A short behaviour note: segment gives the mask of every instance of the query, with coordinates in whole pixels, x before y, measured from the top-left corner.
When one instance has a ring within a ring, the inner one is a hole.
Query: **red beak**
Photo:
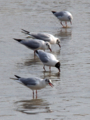
[[[51,83],[48,84],[52,87],[55,86]]]
[[[62,45],[58,44],[60,48],[62,47],[60,46]]]
[[[60,73],[60,68],[59,71]]]
[[[70,22],[72,26],[72,21],[70,21]]]
[[[51,48],[48,49],[52,52]]]

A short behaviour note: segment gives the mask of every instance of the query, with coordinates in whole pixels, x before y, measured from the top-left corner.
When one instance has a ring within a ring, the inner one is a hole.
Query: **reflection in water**
[[[26,59],[26,61],[24,63],[25,66],[29,66],[34,64],[34,65],[38,63],[39,62],[41,61],[36,57],[31,59]]]
[[[61,49],[55,51],[55,49],[56,49],[54,45],[52,46],[53,50],[52,54],[56,55],[54,56],[59,56],[60,55],[60,51]]]
[[[51,109],[50,111],[49,105],[51,105],[44,100],[42,99],[32,99],[30,100],[24,100],[15,102],[16,106],[17,104],[17,109],[15,110],[22,112],[22,113],[31,114],[45,113],[49,113],[53,111]]]
[[[57,37],[61,36],[60,37],[64,39],[64,38],[71,39],[72,33],[72,28],[67,28],[69,29],[65,28],[61,28],[60,32],[59,30],[58,33],[56,35]]]
[[[55,78],[60,79],[60,73],[59,72],[55,73],[54,71],[52,74],[52,71],[47,72],[49,71],[44,71],[43,74],[44,75],[40,77],[47,78]]]
[[[17,67],[22,68],[24,66],[30,66],[39,64],[40,60],[36,57],[37,58],[29,58],[31,59],[27,58],[26,58],[24,62],[22,64],[21,62],[17,63]]]
[[[60,55],[60,50],[58,50],[54,53],[57,55]]]

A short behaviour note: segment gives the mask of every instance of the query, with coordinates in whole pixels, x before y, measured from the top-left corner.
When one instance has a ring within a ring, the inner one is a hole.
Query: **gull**
[[[47,33],[30,33],[30,32],[23,29],[22,28],[22,32],[36,39],[38,39],[42,40],[46,42],[50,42],[52,44],[58,44],[59,46],[60,47],[61,47],[60,43],[60,39],[56,37],[51,34]]]
[[[34,54],[35,52],[35,50],[41,49],[45,50],[46,49],[50,49],[48,50],[52,51],[51,48],[51,44],[49,42],[45,42],[40,40],[34,39],[36,40],[31,40],[17,39],[15,38],[13,39],[19,42],[29,48],[33,50],[34,50]]]
[[[48,85],[50,85],[52,88],[54,86],[51,80],[46,78],[44,79],[43,79],[36,77],[24,78],[17,75],[13,75],[17,78],[10,78],[13,79],[22,84],[29,88],[33,91],[33,99],[34,97],[34,90],[36,90],[36,99],[37,97],[37,90],[39,90],[46,87]]]
[[[45,65],[50,67],[49,68],[51,71],[51,67],[56,67],[59,71],[60,73],[60,61],[56,59],[56,58],[53,54],[45,52],[42,50],[36,50],[35,52],[38,57],[44,65],[43,68],[46,72],[45,67]]]
[[[71,13],[67,11],[55,12],[57,11],[52,11],[53,14],[59,19],[62,26],[65,27],[67,27],[67,22],[70,22],[72,25],[72,21],[73,17]],[[66,26],[63,25],[62,22],[63,21],[65,21]]]

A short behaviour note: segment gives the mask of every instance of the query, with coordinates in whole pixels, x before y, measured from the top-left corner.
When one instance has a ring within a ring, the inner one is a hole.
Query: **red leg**
[[[65,27],[62,23],[62,21],[60,21],[61,25],[64,27]]]
[[[49,70],[51,71],[51,66],[49,66]]]
[[[35,49],[34,51],[34,60],[35,58]]]
[[[34,98],[34,90],[33,92],[33,100]]]
[[[37,98],[37,89],[36,91],[36,100]]]
[[[67,26],[67,22],[65,20],[66,28],[69,27]]]
[[[45,68],[45,66],[43,66],[44,71],[46,71]]]

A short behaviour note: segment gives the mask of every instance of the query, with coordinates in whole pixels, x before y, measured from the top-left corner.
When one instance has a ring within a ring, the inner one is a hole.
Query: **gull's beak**
[[[52,49],[50,48],[49,49],[52,53]]]
[[[55,86],[51,83],[48,84],[52,87]]]
[[[70,21],[70,22],[72,26],[72,21]]]
[[[61,46],[59,42],[58,44],[61,49]]]
[[[60,68],[58,69],[59,71],[60,73]]]

